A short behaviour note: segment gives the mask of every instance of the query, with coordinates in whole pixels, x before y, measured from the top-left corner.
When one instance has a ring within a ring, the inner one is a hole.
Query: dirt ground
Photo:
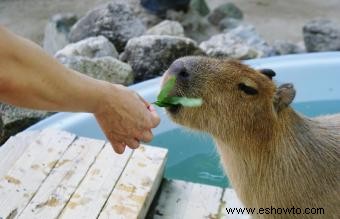
[[[305,22],[316,17],[325,17],[334,20],[340,21],[340,0],[245,0],[207,0],[208,4],[212,8],[224,2],[234,2],[238,7],[242,9],[245,15],[245,20],[255,25],[257,29],[264,38],[271,42],[276,39],[284,39],[296,42],[302,41],[302,27]],[[57,13],[74,12],[80,16],[83,15],[90,9],[101,3],[108,2],[108,0],[0,0],[0,23],[15,32],[36,42],[41,43],[43,36],[44,28],[49,17]]]

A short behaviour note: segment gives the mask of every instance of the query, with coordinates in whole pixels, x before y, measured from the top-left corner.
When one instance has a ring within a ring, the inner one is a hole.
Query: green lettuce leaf
[[[170,77],[166,84],[165,84],[163,88],[160,92],[157,98],[158,101],[161,101],[168,96],[168,95],[173,88],[175,84],[176,78],[176,77],[172,76],[174,77]]]
[[[152,103],[160,107],[167,107],[176,106],[180,105],[186,107],[196,107],[201,106],[203,102],[201,98],[194,98],[182,97],[172,96],[170,97],[168,96],[170,92],[173,88],[175,84],[176,79],[175,77],[171,77],[164,86],[162,90],[160,92],[157,98],[157,102]]]
[[[176,96],[172,97],[167,97],[162,101],[168,104],[176,105],[180,105],[186,107],[196,107],[201,106],[203,101],[202,100],[201,98],[195,98],[179,97]]]

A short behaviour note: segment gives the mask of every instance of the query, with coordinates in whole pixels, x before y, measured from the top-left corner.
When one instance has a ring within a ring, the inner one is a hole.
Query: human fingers
[[[135,149],[139,147],[140,146],[140,142],[135,139],[131,139],[133,138],[125,140],[126,145],[130,147],[131,149]]]
[[[153,139],[153,135],[151,131],[152,130],[146,130],[148,131],[144,131],[142,135],[143,136],[140,136],[139,140],[145,142],[149,142]]]
[[[112,142],[110,141],[112,147],[116,153],[120,154],[124,153],[126,145],[124,143],[116,142]]]
[[[148,108],[149,112],[150,110],[151,116],[151,128],[154,128],[158,126],[160,122],[160,118],[155,109],[152,105],[149,105]]]
[[[144,128],[148,128],[147,129],[156,127],[160,122],[160,119],[154,107],[137,93],[136,94],[138,97],[143,103],[145,105],[146,109],[145,113],[146,113],[144,118],[146,119],[144,124]],[[151,112],[151,116],[150,114]]]
[[[110,131],[106,131],[109,129],[103,129],[104,132],[107,138],[111,144],[112,147],[116,153],[121,154],[125,151],[125,149],[126,145],[120,140],[117,137],[116,139],[116,134]]]

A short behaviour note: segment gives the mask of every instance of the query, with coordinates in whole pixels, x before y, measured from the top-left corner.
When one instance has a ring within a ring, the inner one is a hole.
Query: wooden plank
[[[184,218],[216,218],[217,216],[220,204],[220,200],[222,195],[223,189],[219,187],[208,185],[198,184],[194,183],[192,190],[192,193],[190,197],[189,202],[187,206],[187,210],[184,216]]]
[[[14,144],[14,141],[17,140],[23,143],[25,143],[24,139],[25,140],[30,141],[30,143],[35,139],[36,135],[40,133],[39,131],[26,131],[18,133],[14,136],[12,136],[2,145],[0,145],[0,163],[4,157],[5,158],[8,151],[16,147],[16,146],[21,147],[20,144]],[[32,139],[29,137],[33,137]]]
[[[157,219],[169,219],[176,218],[174,219],[183,218],[182,216],[185,212],[191,192],[192,188],[192,184],[184,181],[178,180],[168,180],[164,179],[161,188],[160,187],[161,192],[154,210],[152,208],[153,214],[150,218]]]
[[[86,174],[98,154],[102,149],[104,145],[104,141],[85,138],[77,138],[72,144],[57,163],[54,168],[41,186],[38,192],[19,216],[19,218],[39,218],[43,219],[48,218],[57,218],[76,189]]]
[[[251,218],[250,215],[246,214],[241,214],[233,213],[235,214],[230,213],[228,214],[226,210],[226,208],[242,208],[244,207],[242,203],[237,196],[237,195],[234,189],[226,188],[223,195],[222,202],[220,210],[220,218],[223,219],[249,219]]]
[[[38,136],[39,140],[34,141],[26,150],[24,154],[17,161],[4,177],[0,179],[0,217],[6,218],[9,216],[13,217],[22,211],[30,200],[34,195],[43,181],[45,179],[64,152],[73,141],[75,139],[75,135],[66,132],[48,129],[50,130],[45,130]]]
[[[161,181],[167,156],[167,149],[145,146],[141,146],[134,151],[126,168],[114,189],[99,217],[100,219],[109,218],[125,218],[129,219],[140,218],[144,218]]]
[[[20,133],[15,136],[11,137],[7,142],[0,147],[0,178],[2,178],[9,170],[24,152],[33,141],[35,140],[39,133],[39,131],[26,131]]]
[[[187,182],[178,180],[170,180],[168,181],[164,181],[161,188],[161,192],[156,205],[155,209],[153,211],[151,218],[158,219],[169,219],[202,218],[217,218],[221,199],[223,190],[222,188],[213,186],[194,183]]]
[[[112,191],[128,162],[132,153],[132,149],[127,148],[122,156],[113,151],[111,144],[107,143],[104,148],[98,156],[95,162],[91,167],[81,184],[77,189],[64,209],[59,218],[69,219],[80,218],[97,218],[101,210]]]

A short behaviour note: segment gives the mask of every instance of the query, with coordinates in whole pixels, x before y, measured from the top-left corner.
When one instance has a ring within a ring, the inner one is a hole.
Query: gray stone
[[[231,3],[225,3],[215,8],[208,16],[208,19],[212,25],[218,25],[221,20],[225,18],[232,18],[239,19],[243,19],[243,13],[235,4]]]
[[[205,0],[191,0],[190,3],[190,8],[193,9],[198,12],[201,16],[205,16],[209,14],[210,12],[209,6],[207,4]]]
[[[102,36],[97,36],[99,37],[90,37],[80,41],[68,45],[61,50],[58,51],[55,56],[57,57],[66,56],[70,57],[71,56],[81,56],[91,58],[96,58],[100,57],[109,56],[116,58],[118,58],[118,53],[116,49],[112,43],[106,38]]]
[[[331,51],[340,51],[340,24],[326,19],[315,19],[317,20],[312,20],[306,23],[303,27],[303,33],[304,41],[306,48],[308,52]]]
[[[2,119],[2,115],[0,113],[0,146],[1,146],[3,139],[4,132],[4,128]]]
[[[70,68],[94,78],[107,81],[112,83],[116,83],[126,85],[130,85],[133,81],[133,74],[132,69],[129,65],[109,56],[96,58],[90,58],[78,56],[59,56],[58,58],[61,63]]]
[[[104,36],[111,41],[119,52],[123,51],[125,45],[129,39],[138,36],[142,35],[146,29],[143,23],[132,11],[126,4],[112,2],[90,11],[73,26],[69,35],[71,42],[75,42],[92,36],[97,36],[101,35]]]
[[[162,19],[158,16],[155,14],[151,13],[147,10],[140,4],[140,0],[114,0],[117,2],[128,4],[134,14],[140,19],[141,19],[145,26],[149,28],[153,26],[162,21]]]
[[[196,42],[188,38],[171,36],[151,35],[133,38],[129,41],[126,46],[125,50],[121,55],[121,60],[127,62],[132,66],[135,76],[135,80],[136,82],[152,78],[161,75],[166,68],[176,59],[183,56],[192,55],[202,55],[204,54],[198,46]]]
[[[179,12],[171,10],[167,11],[166,17],[170,20],[175,20],[181,23],[183,27],[185,32],[185,36],[186,36],[198,42],[201,42],[208,39],[215,34],[216,34],[220,31],[217,28],[209,23],[206,18],[201,16],[197,11],[190,9],[187,13]]]
[[[201,43],[200,48],[204,51],[210,56],[219,57],[229,57],[239,59],[248,59],[264,57],[275,55],[274,49],[268,45],[268,43],[264,41],[256,31],[254,27],[250,25],[241,25],[228,32],[219,34],[212,37],[208,40]]]
[[[241,25],[242,24],[243,24],[242,20],[237,19],[233,18],[225,18],[221,20],[218,25],[219,29],[224,32],[229,31],[232,29],[233,29]]]
[[[2,136],[0,138],[0,145],[4,143],[8,138],[23,130],[52,114],[51,112],[39,111],[35,110],[31,110],[15,107],[7,104],[1,103],[0,104],[0,111],[2,112],[3,128]]]
[[[274,49],[276,54],[279,55],[294,54],[301,53],[305,52],[304,48],[300,45],[288,41],[282,40],[278,40],[274,41],[273,45],[272,45]]]
[[[164,21],[149,29],[146,33],[146,35],[162,35],[177,36],[184,37],[184,30],[182,26],[179,22],[175,21],[165,20]]]
[[[57,14],[52,17],[48,22],[45,28],[44,38],[43,42],[43,46],[44,50],[48,52],[49,54],[54,55],[57,51],[61,49],[69,43],[68,36],[70,29],[74,24],[77,20],[77,16],[74,14],[69,13],[67,14]]]

